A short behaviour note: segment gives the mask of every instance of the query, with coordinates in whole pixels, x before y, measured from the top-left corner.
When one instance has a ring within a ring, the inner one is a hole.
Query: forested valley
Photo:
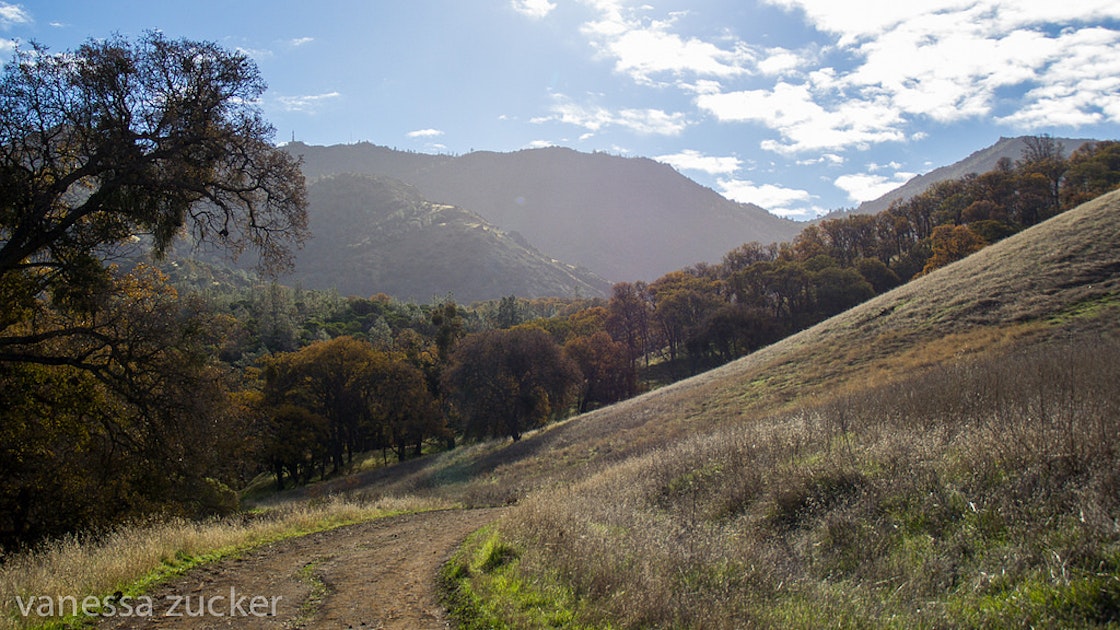
[[[876,216],[854,215],[809,225],[791,243],[742,244],[716,264],[698,264],[649,282],[618,282],[608,299],[506,299],[466,305],[444,295],[425,304],[301,289],[166,254],[181,240],[258,254],[265,277],[290,263],[290,249],[307,238],[306,191],[298,160],[269,143],[273,131],[253,104],[265,88],[255,67],[243,56],[204,42],[173,41],[151,32],[135,43],[117,39],[88,43],[74,55],[50,55],[40,48],[19,51],[0,79],[0,522],[0,547],[13,550],[54,536],[96,531],[158,515],[196,517],[234,512],[240,489],[264,475],[279,489],[347,473],[363,453],[399,461],[486,437],[514,439],[553,420],[612,403],[740,357],[1116,187],[1120,180],[1120,142],[1090,143],[1067,157],[1049,137],[1034,138],[1019,161],[1005,161],[996,171],[945,182]]]
[[[852,215],[811,224],[791,243],[741,245],[716,264],[700,264],[666,274],[655,281],[616,283],[609,299],[517,298],[464,305],[445,295],[422,305],[385,296],[350,296],[291,287],[186,258],[154,263],[118,261],[98,312],[116,340],[106,347],[62,339],[57,351],[76,360],[4,363],[4,486],[0,490],[3,542],[9,546],[158,513],[198,516],[231,512],[238,507],[238,490],[265,474],[278,489],[349,473],[363,454],[374,454],[383,464],[453,447],[464,441],[497,437],[516,438],[548,422],[615,402],[743,356],[1120,185],[1120,142],[1088,144],[1066,158],[1047,137],[1039,137],[1019,161],[1002,163],[998,170],[940,184],[877,215]],[[61,291],[61,304],[73,305],[84,297],[69,283]]]

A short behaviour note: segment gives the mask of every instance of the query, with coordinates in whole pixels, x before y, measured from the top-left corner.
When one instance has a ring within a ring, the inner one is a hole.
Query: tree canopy
[[[517,327],[512,329],[487,331],[467,336],[451,358],[451,364],[444,376],[446,388],[451,393],[457,410],[465,417],[464,434],[473,437],[507,436],[516,441],[526,432],[566,412],[580,379],[579,369],[544,330],[533,327]]]
[[[139,262],[147,249],[160,258],[181,238],[197,246],[213,243],[236,254],[253,249],[266,271],[287,265],[289,248],[303,240],[307,230],[305,187],[299,161],[270,144],[273,132],[255,104],[266,87],[256,67],[244,54],[227,51],[212,43],[169,39],[151,32],[133,43],[117,36],[56,55],[38,44],[19,49],[0,74],[0,469],[0,545],[157,511],[197,514],[230,507],[232,494],[221,482],[242,429],[229,396],[230,374],[216,357],[226,325],[196,296],[179,296],[163,274]]]
[[[88,327],[33,325],[48,307],[61,315],[83,315],[98,310],[98,294],[113,280],[106,260],[136,241],[147,240],[158,257],[184,234],[196,244],[215,242],[236,254],[252,246],[265,269],[276,270],[287,264],[289,246],[304,239],[307,229],[305,185],[298,160],[269,144],[274,131],[255,104],[265,88],[256,66],[242,53],[226,51],[212,43],[169,39],[151,32],[133,44],[121,38],[89,42],[70,53],[53,54],[39,44],[19,50],[0,76],[0,296],[4,297],[0,323],[0,360],[60,362],[61,357],[43,358],[43,341],[66,335],[89,334]]]

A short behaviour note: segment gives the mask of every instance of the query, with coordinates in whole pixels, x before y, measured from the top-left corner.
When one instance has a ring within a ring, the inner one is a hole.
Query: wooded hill
[[[423,198],[415,188],[383,176],[343,174],[315,179],[308,187],[311,239],[296,253],[294,270],[280,281],[320,290],[336,289],[344,295],[369,296],[383,292],[399,299],[426,302],[433,298],[449,296],[466,303],[515,295],[527,298],[551,296],[574,297],[602,297],[609,291],[609,283],[585,269],[574,267],[543,255],[518,234],[503,231],[473,212],[451,205],[433,203]]]
[[[559,148],[525,150],[510,153],[476,152],[461,156],[435,155],[400,151],[367,143],[321,147],[294,142],[284,149],[304,159],[303,170],[312,182],[312,238],[288,281],[319,289],[333,288],[363,296],[381,292],[406,299],[425,299],[450,292],[463,302],[507,296],[601,296],[606,281],[649,281],[694,264],[715,263],[730,250],[748,241],[765,244],[791,241],[805,225],[781,219],[756,206],[731,202],[664,165],[648,159],[585,153]],[[993,170],[1003,161],[1011,165],[1022,157],[1031,138],[1004,138],[958,162],[917,177],[891,193],[860,206],[853,214],[874,215],[942,183]],[[366,198],[351,178],[338,178],[339,174],[375,174],[382,186],[409,193],[384,195],[365,185]],[[1048,139],[1066,157],[1086,140]],[[383,222],[407,216],[411,229],[389,228],[399,239],[388,239]],[[415,215],[420,205],[453,213],[461,219],[432,221],[429,209]],[[327,192],[333,185],[345,188],[342,193]],[[494,253],[483,252],[484,240]]]
[[[502,230],[518,233],[547,256],[588,269],[611,282],[654,279],[670,271],[701,262],[713,262],[734,247],[748,241],[781,242],[793,237],[803,225],[777,217],[757,206],[733,202],[679,174],[669,166],[644,158],[627,158],[600,153],[589,154],[562,148],[531,149],[509,153],[476,152],[456,157],[407,153],[365,143],[324,147],[290,143],[284,149],[303,158],[304,173],[310,178],[341,173],[379,174],[399,179],[414,186],[426,200],[441,204],[450,204],[474,212]]]
[[[960,161],[939,167],[929,172],[914,177],[901,186],[875,199],[861,203],[853,212],[859,214],[876,214],[888,208],[892,203],[902,201],[920,194],[939,182],[962,178],[972,173],[980,174],[995,170],[1001,160],[1009,160],[1013,162],[1019,159],[1028,148],[1029,137],[1021,136],[1010,138],[1002,137],[994,144],[974,152]],[[1090,139],[1053,138],[1066,156],[1071,154]]]

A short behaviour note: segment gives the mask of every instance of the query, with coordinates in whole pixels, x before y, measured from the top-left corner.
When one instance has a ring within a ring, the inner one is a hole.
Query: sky
[[[169,37],[210,41],[252,57],[269,87],[259,106],[275,128],[278,145],[293,139],[319,145],[367,142],[411,151],[460,155],[474,150],[509,151],[553,145],[658,160],[729,198],[759,205],[779,215],[803,221],[878,197],[917,175],[957,161],[1003,137],[1048,134],[1057,137],[1120,139],[1120,2],[1109,0],[435,0],[33,0],[16,3],[0,0],[0,60],[8,64],[16,47],[35,41],[58,53],[116,34],[132,39],[154,29]]]

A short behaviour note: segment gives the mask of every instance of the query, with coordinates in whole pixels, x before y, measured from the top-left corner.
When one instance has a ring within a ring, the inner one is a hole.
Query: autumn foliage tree
[[[321,474],[339,472],[351,464],[355,453],[382,448],[392,448],[403,461],[409,451],[419,453],[426,438],[444,438],[444,426],[421,370],[401,358],[375,348],[367,341],[345,336],[314,343],[296,352],[278,354],[264,362],[263,417],[283,430],[296,416],[292,407],[304,410],[304,418],[322,419],[323,430],[316,432],[316,442],[311,450]],[[284,431],[268,433],[265,459],[277,474],[278,484],[284,482],[270,454],[286,448]]]
[[[638,392],[637,373],[629,357],[629,349],[622,343],[611,338],[607,332],[600,330],[590,335],[575,337],[567,341],[564,346],[564,353],[576,364],[582,376],[582,385],[578,399],[578,410],[584,412],[598,406],[609,404],[634,396]]]

